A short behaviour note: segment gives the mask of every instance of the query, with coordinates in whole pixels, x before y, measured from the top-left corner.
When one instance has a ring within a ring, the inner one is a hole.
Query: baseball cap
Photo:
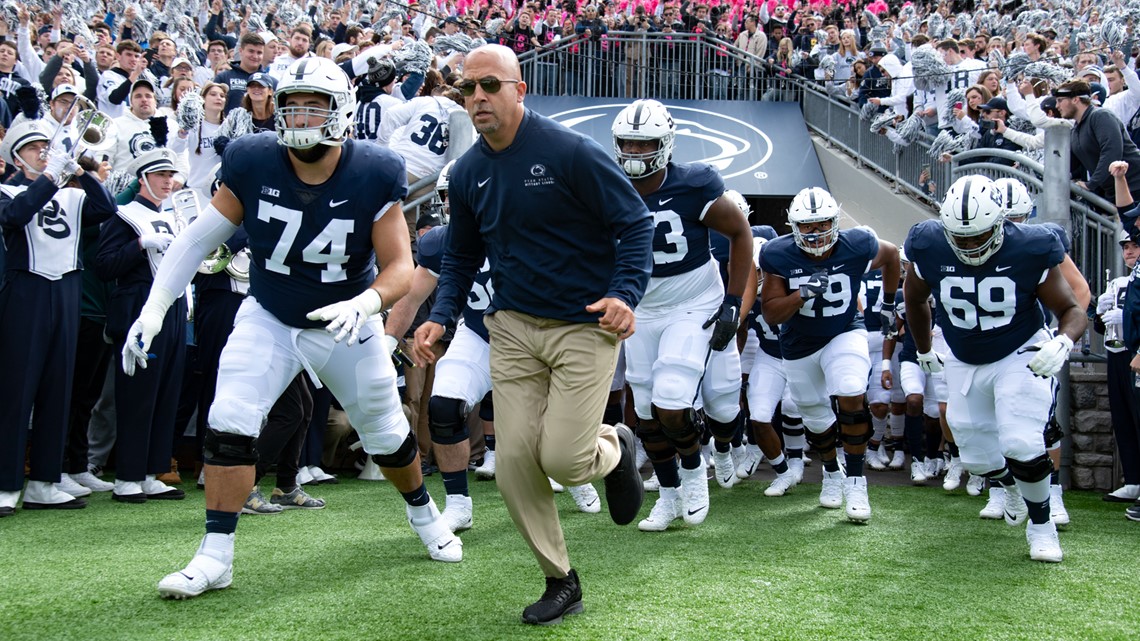
[[[185,57],[179,57],[175,58],[170,67],[171,71],[172,70],[183,64],[193,67],[192,63]]]
[[[150,88],[152,92],[157,93],[156,86],[153,80],[147,75],[142,75],[130,86],[130,93],[133,94],[139,85],[145,85]]]
[[[997,96],[992,98],[986,103],[979,106],[979,110],[985,111],[992,110],[1002,110],[1009,111],[1008,103],[1003,97]]]
[[[277,80],[268,74],[263,72],[259,72],[251,75],[247,81],[247,86],[250,84],[258,84],[271,90],[276,90]]]
[[[415,228],[416,232],[425,227],[437,227],[442,226],[445,224],[442,218],[438,213],[430,212],[422,215],[417,219]]]
[[[886,55],[888,52],[887,48],[881,42],[876,42],[870,49],[870,55]]]
[[[458,17],[454,16],[450,16],[444,20],[444,24],[454,24],[459,25],[460,21]]]
[[[52,91],[51,100],[55,100],[61,96],[67,94],[79,95],[79,91],[74,85],[68,84],[61,84]]]
[[[331,54],[334,61],[341,55],[345,53],[354,49],[355,45],[350,44],[346,43],[340,43],[333,46]]]
[[[1042,111],[1057,110],[1057,102],[1055,96],[1047,96],[1043,98],[1040,104]]]

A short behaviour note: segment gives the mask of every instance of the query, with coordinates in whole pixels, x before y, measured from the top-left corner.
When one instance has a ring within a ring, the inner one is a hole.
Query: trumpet
[[[70,157],[75,158],[79,155],[81,147],[84,151],[97,152],[109,150],[116,143],[116,130],[113,120],[106,114],[97,110],[94,104],[88,98],[78,94],[74,100],[60,119],[47,147],[41,152],[43,159],[53,149],[71,114],[76,108],[80,108],[76,116],[76,130],[79,134],[70,151]]]

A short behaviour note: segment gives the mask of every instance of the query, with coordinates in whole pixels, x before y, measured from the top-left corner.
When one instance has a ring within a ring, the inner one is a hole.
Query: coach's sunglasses
[[[490,94],[495,94],[499,92],[503,83],[518,83],[522,81],[518,80],[506,79],[501,80],[492,76],[481,78],[477,81],[469,79],[461,80],[455,84],[455,88],[459,89],[462,95],[466,97],[474,95],[476,84],[482,88],[485,93]]]

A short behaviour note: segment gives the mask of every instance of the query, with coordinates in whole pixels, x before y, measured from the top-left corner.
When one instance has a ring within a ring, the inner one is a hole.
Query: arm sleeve
[[[126,100],[129,94],[130,86],[129,78],[124,77],[118,86],[109,92],[108,98],[111,103],[116,105],[123,104]]]
[[[191,281],[199,265],[208,254],[235,235],[239,228],[223,216],[212,204],[206,208],[174,241],[166,251],[160,266],[155,276],[152,290],[163,290],[171,294],[169,300],[175,300],[175,293],[181,293]],[[151,299],[156,299],[152,293]]]
[[[83,65],[83,75],[86,85],[84,89],[84,96],[93,102],[97,101],[97,91],[99,80],[99,71],[93,62],[88,62]]]
[[[54,183],[42,176],[34,181],[28,188],[15,196],[11,198],[6,191],[0,198],[0,226],[5,230],[19,229],[27,225],[39,210],[43,208],[58,191]]]
[[[36,55],[31,43],[29,27],[18,27],[17,43],[19,59],[24,62],[28,72],[33,76],[39,76],[44,67],[44,65],[40,57]],[[44,86],[50,86],[50,82],[44,82],[41,77],[41,84]]]
[[[99,224],[109,219],[116,211],[116,205],[110,194],[100,181],[89,172],[85,173],[77,179],[81,185],[86,196],[82,212],[84,226]]]
[[[57,55],[53,55],[46,64],[42,64],[38,73],[39,81],[42,86],[47,87],[52,86],[52,82],[62,66],[62,58]],[[35,73],[36,70],[29,68],[29,72]]]
[[[1027,100],[1015,89],[1007,92],[1007,103],[1011,114],[1027,119],[1030,119],[1027,109]]]

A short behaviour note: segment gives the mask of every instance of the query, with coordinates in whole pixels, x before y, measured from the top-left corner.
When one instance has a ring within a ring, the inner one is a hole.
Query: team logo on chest
[[[524,187],[531,187],[553,185],[555,182],[554,178],[547,175],[547,168],[541,164],[536,164],[531,166],[529,172],[532,178],[524,179]]]
[[[67,222],[64,214],[57,201],[53,200],[39,211],[36,216],[36,224],[42,230],[44,234],[52,238],[59,239],[67,238],[70,234],[70,228]]]

